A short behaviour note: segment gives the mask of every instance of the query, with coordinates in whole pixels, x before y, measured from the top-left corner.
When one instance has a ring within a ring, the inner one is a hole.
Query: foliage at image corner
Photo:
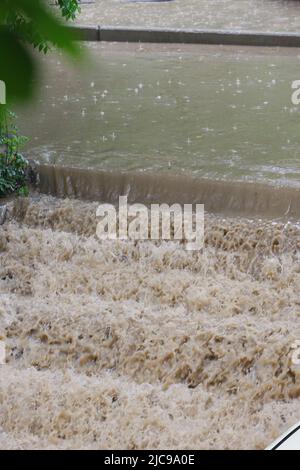
[[[48,0],[0,0],[0,78],[5,84],[9,103],[24,101],[31,97],[34,86],[38,78],[37,55],[33,53],[34,48],[40,52],[47,53],[52,46],[56,47],[71,56],[79,58],[80,50],[77,44],[73,41],[70,30],[67,29],[56,13],[61,13],[61,17],[65,20],[74,20],[80,9],[78,0],[53,0],[59,12],[55,12],[49,6]],[[19,135],[15,122],[15,114],[7,110],[5,105],[0,105],[0,197],[13,193],[17,193],[23,196],[27,196],[29,191],[26,181],[28,162],[20,152],[22,145],[28,140],[24,137]]]
[[[80,57],[80,48],[73,38],[70,29],[66,27],[66,21],[73,20],[80,11],[78,0],[52,0],[55,6],[50,6],[49,0],[0,0],[0,80],[5,81],[9,101],[23,101],[31,97],[34,86],[38,78],[38,61],[34,49],[46,53],[53,45],[75,59]]]

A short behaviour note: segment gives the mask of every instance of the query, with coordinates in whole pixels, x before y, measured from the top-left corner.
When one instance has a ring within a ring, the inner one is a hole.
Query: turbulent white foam
[[[96,204],[42,197],[37,200],[20,200],[10,205],[8,219],[0,234],[0,335],[6,342],[7,364],[0,367],[0,448],[263,448],[299,419],[300,371],[291,361],[292,343],[300,337],[299,318],[300,314],[299,287],[300,282],[299,229],[295,226],[237,219],[223,219],[206,215],[206,246],[204,252],[187,252],[183,246],[157,242],[100,242],[94,237]]]

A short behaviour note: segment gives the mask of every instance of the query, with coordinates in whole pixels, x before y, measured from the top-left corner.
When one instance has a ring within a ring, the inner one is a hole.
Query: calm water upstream
[[[291,82],[300,78],[300,50],[204,46],[184,46],[95,44],[88,47],[91,59],[85,70],[76,68],[55,55],[49,56],[45,62],[45,76],[41,94],[29,108],[19,110],[19,122],[22,132],[31,137],[27,152],[38,161],[53,164],[105,170],[132,171],[166,174],[180,174],[232,181],[255,181],[300,186],[300,107],[291,103]]]

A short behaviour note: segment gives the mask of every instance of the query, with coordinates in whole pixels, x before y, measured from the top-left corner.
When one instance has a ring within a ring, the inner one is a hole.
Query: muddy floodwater
[[[188,252],[182,244],[141,241],[114,241],[100,242],[95,237],[97,203],[36,197],[30,200],[19,200],[9,205],[9,216],[0,233],[0,334],[6,341],[7,364],[0,366],[0,448],[63,448],[254,449],[262,449],[300,419],[300,368],[293,363],[293,343],[300,338],[300,300],[299,227],[287,224],[206,216],[205,251]]]
[[[96,0],[92,3],[82,5],[82,12],[77,19],[78,23],[120,26],[160,27],[211,29],[236,30],[282,31],[299,31],[300,23],[300,6],[298,0],[178,0],[166,2],[132,2],[128,0]]]
[[[292,105],[292,81],[299,79],[300,50],[227,47],[215,46],[109,45],[98,44],[88,47],[91,63],[85,72],[65,64],[61,58],[48,57],[42,91],[34,107],[19,112],[21,130],[30,137],[29,149],[31,156],[42,162],[59,165],[77,166],[94,169],[192,175],[214,179],[259,181],[299,186],[300,166],[299,152],[300,144],[300,105]],[[38,119],[31,119],[34,112]]]
[[[226,47],[97,44],[88,47],[91,59],[85,72],[64,62],[60,56],[49,56],[45,62],[43,88],[34,105],[18,110],[20,130],[31,138],[25,151],[40,164],[39,190],[49,195],[34,194],[8,202],[8,217],[0,229],[0,340],[6,344],[6,362],[0,366],[0,448],[99,449],[263,449],[300,419],[300,367],[295,361],[294,343],[300,340],[300,230],[299,226],[300,210],[300,107],[291,103],[292,81],[299,79],[300,50]],[[96,210],[98,201],[117,202],[117,196],[127,194],[130,202],[205,202],[205,249],[189,252],[183,242],[113,240],[100,242],[96,237]]]

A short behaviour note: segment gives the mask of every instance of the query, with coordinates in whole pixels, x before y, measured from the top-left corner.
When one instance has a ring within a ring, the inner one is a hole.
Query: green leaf
[[[37,76],[37,66],[29,49],[21,42],[17,36],[6,28],[2,27],[0,30],[0,56],[1,60],[0,75],[0,80],[4,81],[6,85],[6,93],[8,101],[20,100],[24,100],[31,97],[33,81]]]

